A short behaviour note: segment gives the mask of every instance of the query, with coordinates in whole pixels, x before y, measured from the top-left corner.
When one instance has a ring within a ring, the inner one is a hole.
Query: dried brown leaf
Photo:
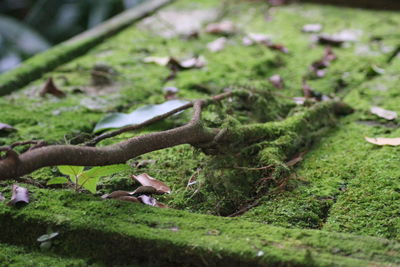
[[[167,87],[163,88],[165,100],[166,99],[168,100],[177,98],[177,94],[179,91],[179,89],[175,87]]]
[[[40,96],[43,97],[47,94],[50,94],[56,97],[61,98],[66,96],[66,94],[62,91],[55,85],[53,80],[51,76],[46,82],[44,86],[41,90],[40,92]]]
[[[8,203],[8,205],[15,205],[18,203],[25,203],[25,204],[29,203],[29,193],[27,188],[21,187],[15,184],[13,184],[12,189],[12,195],[11,199]]]
[[[221,37],[207,44],[207,48],[212,52],[218,52],[223,50],[224,49],[227,42],[227,38],[223,37]]]
[[[306,33],[317,33],[321,31],[323,27],[321,24],[307,24],[303,26],[302,31]]]
[[[139,186],[137,189],[132,192],[133,195],[138,194],[147,194],[151,195],[152,194],[156,194],[158,193],[157,189],[152,186]]]
[[[146,195],[142,195],[138,197],[138,200],[142,203],[146,205],[148,205],[156,207],[164,208],[168,208],[169,207],[164,204],[159,202],[154,198]]]
[[[272,76],[268,79],[269,81],[275,88],[279,89],[283,89],[284,87],[284,85],[282,77],[279,75],[277,74]]]
[[[120,190],[116,190],[118,191],[113,191],[113,192],[109,194],[105,194],[101,197],[104,199],[109,198],[117,198],[123,196],[130,196],[131,194],[131,192]]]
[[[16,131],[16,129],[10,125],[2,123],[0,123],[0,132],[9,132]]]
[[[365,137],[365,140],[370,143],[377,145],[383,146],[384,145],[396,146],[400,146],[400,138],[383,138],[379,137],[377,138],[373,138]]]
[[[150,176],[146,173],[144,173],[137,176],[133,175],[132,176],[133,180],[134,179],[144,186],[149,186],[154,187],[157,191],[159,193],[171,193],[171,189],[164,183]]]
[[[370,112],[378,116],[379,117],[383,118],[387,120],[393,120],[397,118],[398,117],[397,112],[389,110],[388,110],[378,107],[375,106],[370,108]]]
[[[236,31],[236,27],[233,22],[229,21],[225,20],[227,21],[222,21],[218,23],[212,23],[207,25],[205,31],[206,32],[212,34],[230,35],[235,33]]]
[[[131,196],[123,196],[116,198],[118,200],[130,202],[136,203],[140,203],[140,200],[139,202],[138,198]]]

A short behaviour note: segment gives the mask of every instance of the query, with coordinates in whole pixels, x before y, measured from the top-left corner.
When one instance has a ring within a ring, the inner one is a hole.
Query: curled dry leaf
[[[303,80],[302,86],[303,92],[304,97],[307,98],[313,98],[315,94],[313,89],[311,87],[307,82],[306,80]]]
[[[123,196],[131,196],[131,192],[120,190],[116,190],[118,191],[115,191],[109,194],[104,194],[101,198],[105,199],[109,198],[113,198],[116,199]]]
[[[397,118],[398,114],[394,111],[387,110],[379,107],[378,107],[375,106],[370,108],[370,112],[378,116],[379,117],[383,118],[387,120],[393,120]]]
[[[275,88],[279,89],[283,89],[284,87],[284,85],[282,77],[279,75],[277,74],[272,76],[268,79],[269,81]]]
[[[10,125],[2,123],[0,123],[0,132],[9,132],[16,131],[16,129]]]
[[[218,23],[212,23],[207,25],[205,31],[206,32],[212,34],[230,35],[235,33],[236,31],[236,27],[233,22],[229,21],[225,20],[227,21],[222,21]]]
[[[21,187],[15,184],[12,187],[12,195],[11,199],[8,203],[8,205],[15,205],[18,203],[24,203],[28,204],[29,202],[29,193],[27,188]]]
[[[154,63],[161,66],[168,66],[171,70],[176,71],[186,69],[197,68],[201,68],[205,66],[206,65],[206,61],[204,57],[200,56],[196,57],[195,57],[180,61],[172,57],[147,57],[143,59],[143,62],[148,63]]]
[[[164,94],[165,99],[169,100],[171,99],[175,99],[177,98],[177,94],[179,91],[179,89],[175,87],[165,87],[163,88]]]
[[[325,50],[323,58],[317,61],[313,62],[311,66],[310,67],[311,72],[317,77],[321,77],[325,76],[326,70],[332,61],[336,60],[337,57],[336,56],[333,52],[331,46],[330,48],[329,46],[325,48]]]
[[[102,63],[99,63],[95,64],[91,72],[92,85],[97,86],[103,86],[113,84],[112,77],[116,75],[117,73],[112,67],[106,64]]]
[[[113,193],[103,195],[101,198],[106,199],[114,199],[118,200],[131,202],[140,203],[140,202],[136,197],[132,196],[132,192],[131,192],[119,190],[112,192]]]
[[[147,194],[151,195],[152,194],[156,194],[158,193],[157,189],[151,186],[139,186],[137,189],[132,192],[132,195]]]
[[[172,57],[147,57],[143,59],[143,62],[148,63],[154,63],[161,66],[167,66],[171,58]]]
[[[140,200],[139,202],[138,198],[131,196],[122,196],[116,199],[118,199],[118,200],[130,202],[136,203],[140,203]]]
[[[379,137],[377,138],[373,138],[365,137],[365,140],[370,143],[377,145],[383,146],[384,145],[396,146],[400,146],[400,138],[383,138]]]
[[[141,203],[152,206],[157,207],[163,208],[167,208],[169,207],[164,204],[159,202],[154,198],[146,195],[142,195],[137,198],[138,199],[139,199]]]
[[[140,161],[135,161],[131,166],[135,168],[143,168],[149,165],[152,165],[156,163],[156,160],[142,160]]]
[[[212,52],[218,52],[224,49],[227,42],[227,38],[223,37],[221,37],[207,44],[207,48]]]
[[[242,43],[246,46],[250,46],[254,44],[260,44],[265,46],[273,50],[275,50],[279,51],[283,53],[287,53],[289,52],[287,48],[283,45],[281,44],[277,44],[272,42],[270,37],[264,34],[252,33],[250,33],[242,39]]]
[[[55,85],[53,80],[51,76],[46,82],[43,88],[42,88],[40,92],[40,96],[43,97],[47,94],[50,94],[56,97],[61,98],[66,96],[67,95],[63,92]]]
[[[306,33],[317,33],[321,31],[323,27],[322,26],[321,24],[307,24],[303,26],[302,31]]]
[[[204,67],[207,63],[204,57],[202,56],[197,56],[199,57],[195,57],[184,60],[180,62],[180,66],[184,69],[200,68]]]
[[[132,176],[133,180],[134,179],[144,186],[147,186],[154,187],[159,194],[166,193],[171,193],[171,189],[164,183],[150,176],[146,173],[144,173],[137,176],[133,175]]]
[[[324,34],[319,35],[318,38],[318,42],[321,44],[326,44],[334,46],[340,46],[345,42],[353,42],[357,41],[362,34],[363,33],[359,30],[357,30],[347,29],[332,35]]]
[[[264,34],[254,33],[250,33],[246,35],[248,36],[243,37],[242,41],[244,46],[250,46],[254,44],[268,44],[272,42],[270,36]]]

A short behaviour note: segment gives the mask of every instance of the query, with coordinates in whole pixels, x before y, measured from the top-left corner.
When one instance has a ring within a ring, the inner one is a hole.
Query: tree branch
[[[144,135],[131,138],[125,141],[115,144],[99,148],[68,145],[54,145],[30,150],[20,155],[11,149],[8,150],[6,158],[0,161],[0,180],[5,180],[15,178],[32,172],[43,167],[62,165],[89,166],[99,166],[123,163],[132,158],[153,151],[182,144],[194,144],[210,142],[214,139],[218,131],[209,130],[202,126],[201,121],[201,110],[204,100],[198,100],[193,102],[194,111],[193,116],[190,122],[180,127],[169,130]],[[7,156],[11,153],[14,156]]]

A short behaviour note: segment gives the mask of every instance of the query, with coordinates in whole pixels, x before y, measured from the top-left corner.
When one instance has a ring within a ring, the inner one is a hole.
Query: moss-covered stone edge
[[[158,266],[167,264],[194,265],[214,265],[227,264],[234,266],[249,264],[256,266],[330,266],[334,265],[351,266],[364,266],[368,264],[384,265],[386,263],[400,264],[400,260],[397,256],[400,252],[400,243],[393,241],[372,237],[367,237],[313,230],[286,229],[242,220],[238,218],[229,218],[195,214],[177,210],[156,208],[112,200],[106,201],[89,195],[73,193],[65,190],[47,190],[30,187],[32,194],[32,203],[22,208],[11,207],[0,203],[0,219],[3,233],[0,237],[0,241],[32,247],[38,246],[37,238],[48,231],[49,227],[60,234],[52,251],[64,256],[90,258],[96,261],[114,265],[127,264],[144,264]]]

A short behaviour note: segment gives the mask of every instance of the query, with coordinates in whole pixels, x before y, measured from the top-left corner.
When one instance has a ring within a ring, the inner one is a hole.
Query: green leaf
[[[77,176],[83,172],[84,168],[83,166],[70,166],[65,165],[63,166],[58,166],[58,170],[63,174],[68,175],[72,175],[76,177]]]
[[[95,167],[87,171],[81,173],[79,176],[78,184],[92,193],[96,193],[97,188],[97,184],[100,178],[100,177],[105,176],[111,175],[130,168],[128,165],[124,164],[116,164],[118,165],[114,165]]]
[[[62,184],[68,183],[69,180],[65,177],[57,177],[50,179],[47,183],[47,185]]]
[[[189,103],[189,101],[183,100],[173,99],[175,100],[170,100],[158,105],[147,105],[139,108],[132,112],[128,114],[122,113],[113,113],[108,115],[98,122],[95,127],[94,132],[98,132],[103,130],[122,127],[130,125],[134,125],[142,123],[157,116],[161,115],[179,107]]]
[[[89,170],[84,172],[86,176],[87,175],[93,177],[99,177],[111,175],[119,172],[125,170],[130,169],[130,166],[129,166],[125,164],[115,164],[117,165],[113,165],[105,166],[95,167]]]
[[[94,194],[96,193],[97,189],[97,184],[100,178],[101,177],[95,177],[85,176],[85,174],[84,174],[80,177],[79,182],[79,184],[84,188],[90,192]]]

